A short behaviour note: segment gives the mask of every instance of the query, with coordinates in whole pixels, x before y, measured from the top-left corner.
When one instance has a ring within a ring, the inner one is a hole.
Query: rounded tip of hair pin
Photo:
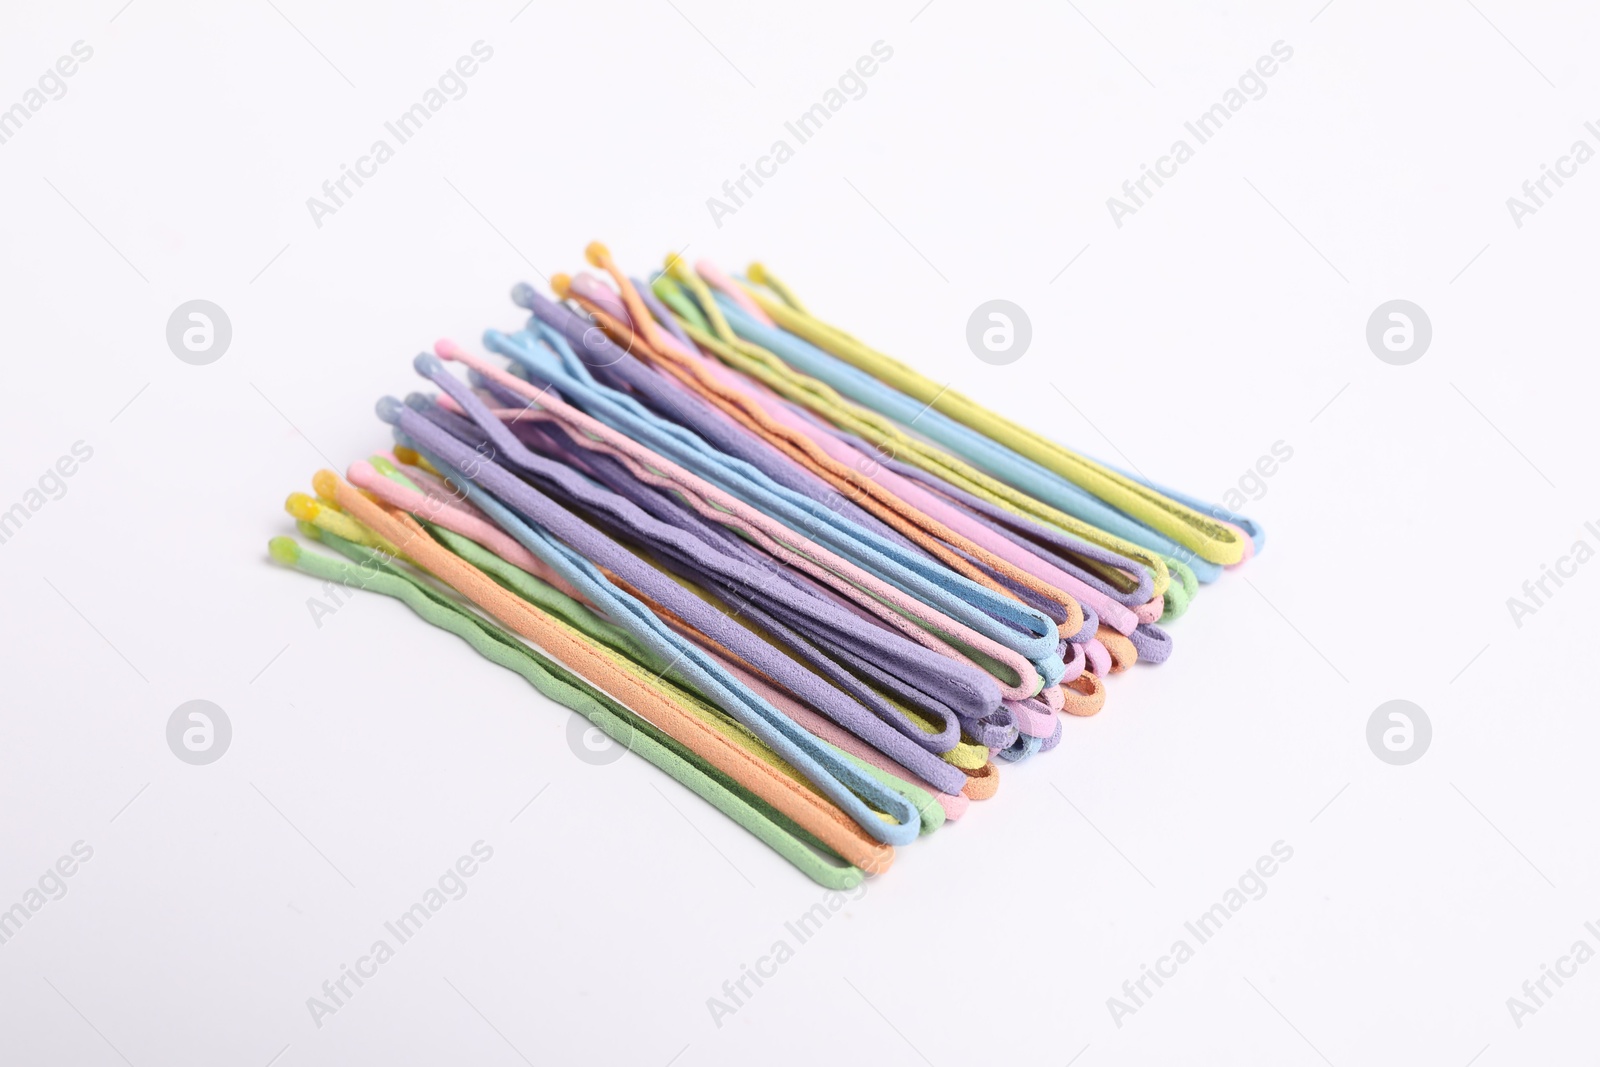
[[[425,394],[415,391],[408,394],[405,400],[405,405],[414,411],[421,412],[434,404],[432,398]]]
[[[445,360],[455,360],[465,353],[459,344],[448,338],[441,338],[434,343],[433,350],[438,357]]]
[[[677,253],[673,252],[667,254],[664,258],[664,274],[672,278],[681,278],[683,274],[689,271],[689,266]]]
[[[751,262],[746,269],[746,276],[753,284],[762,285],[766,284],[767,276],[764,265],[759,262]]]
[[[318,496],[331,500],[336,499],[338,487],[338,477],[332,470],[322,469],[315,472],[312,478],[312,485]]]
[[[392,450],[395,458],[405,465],[415,467],[420,465],[420,456],[414,449],[408,446],[397,444]]]
[[[571,293],[572,280],[570,275],[558,272],[550,277],[550,286],[553,292],[561,299],[568,299]]]
[[[285,510],[298,521],[311,522],[323,507],[316,500],[301,492],[290,493],[285,502]]]
[[[513,286],[510,295],[514,304],[527,310],[533,310],[533,298],[536,292],[532,286],[525,282],[519,282]]]
[[[603,268],[605,264],[611,258],[609,250],[606,245],[599,241],[593,241],[585,247],[585,259],[592,267]]]
[[[284,536],[278,536],[270,539],[268,544],[269,552],[274,559],[281,563],[293,566],[300,557],[301,551],[300,546],[291,538]]]
[[[304,520],[296,520],[296,527],[298,532],[303,536],[311,540],[321,541],[322,537],[320,529],[313,524]]]
[[[413,359],[413,366],[417,373],[426,377],[430,377],[443,372],[443,365],[439,358],[431,353],[420,353]]]
[[[375,411],[380,420],[391,425],[398,425],[403,406],[398,400],[391,396],[384,396],[375,403]]]

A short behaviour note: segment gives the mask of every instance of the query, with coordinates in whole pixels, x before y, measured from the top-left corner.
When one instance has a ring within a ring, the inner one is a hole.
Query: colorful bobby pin
[[[890,868],[896,849],[913,845],[997,795],[1001,765],[1026,763],[1069,741],[1072,720],[1102,712],[1118,673],[1172,661],[1170,622],[1188,613],[1200,589],[1260,553],[1266,538],[1255,521],[1069,448],[969,399],[819,318],[760,263],[739,276],[673,256],[649,279],[629,277],[598,242],[584,250],[588,270],[552,275],[553,298],[518,284],[512,301],[531,315],[520,329],[484,331],[483,345],[505,365],[446,340],[412,362],[431,392],[377,403],[395,444],[350,463],[344,478],[325,470],[284,503],[299,531],[338,558],[274,537],[270,556],[313,577],[390,596],[576,714],[704,799],[819,884],[844,889]]]

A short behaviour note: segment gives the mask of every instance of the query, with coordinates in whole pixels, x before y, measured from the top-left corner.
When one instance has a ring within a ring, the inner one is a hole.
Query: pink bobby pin
[[[609,315],[633,330],[642,332],[616,290],[592,274],[578,274],[570,281],[573,293],[601,307]],[[696,347],[684,344],[666,330],[657,330],[661,337],[661,343],[678,354],[703,363],[708,361]]]
[[[707,259],[699,259],[694,266],[695,272],[710,285],[724,294],[749,315],[768,328],[776,328],[776,324],[753,299],[743,287],[735,283],[714,264]]]
[[[616,456],[642,481],[678,490],[690,505],[711,520],[739,528],[770,554],[787,561],[816,580],[855,600],[890,628],[928,649],[953,660],[966,658],[912,620],[944,632],[994,658],[1014,671],[1022,684],[1013,685],[994,679],[1004,696],[1020,700],[1032,695],[1040,682],[1036,670],[1026,658],[915,599],[696,476],[547,393],[536,408],[493,410],[501,419],[553,419],[578,432],[574,439],[583,446]],[[443,359],[460,362],[512,392],[531,399],[532,386],[445,340],[437,343],[434,350]],[[459,411],[442,396],[440,406]]]
[[[1104,623],[1123,634],[1131,633],[1140,621],[1132,610],[1044,560],[971,518],[914,482],[884,468],[854,446],[801,417],[786,405],[761,403],[774,418],[808,435],[835,459],[853,466],[889,489],[906,502],[995,553],[1092,607]]]
[[[763,528],[771,522],[765,515],[750,512],[737,498],[719,499],[720,490],[656,456],[642,460],[610,442],[585,439],[582,446],[619,458],[641,481],[678,490],[687,504],[711,520],[738,528],[771,555],[789,561],[798,571],[821,584],[823,592],[837,602],[841,593],[852,598],[840,605],[866,620],[895,631],[923,647],[954,660],[966,658],[912,619],[980,650],[1010,668],[1025,684],[1011,685],[996,677],[994,681],[1003,695],[1019,699],[1027,697],[1040,680],[1032,664],[1026,658],[911,597],[823,547],[786,528],[771,532]],[[563,422],[554,407],[539,409],[490,409],[491,414],[508,422],[550,419]],[[438,397],[440,407],[461,415],[463,411],[447,396]],[[885,609],[874,597],[902,610]],[[707,496],[697,495],[703,486]],[[540,403],[553,404],[550,397]]]
[[[598,305],[609,315],[622,321],[630,321],[625,305],[615,290],[593,275],[586,272],[580,272],[570,278],[568,284],[573,294]]]
[[[423,469],[405,464],[390,451],[378,453],[391,463],[409,479],[421,487],[425,493],[448,502],[458,510],[487,521],[487,517],[476,507],[440,479]]]
[[[585,272],[581,272],[570,280],[571,291],[576,295],[596,304],[615,319],[635,330],[639,329],[619,295],[601,280]],[[666,330],[660,330],[662,343],[678,354],[699,360],[704,358],[697,350],[685,345]]]
[[[944,810],[947,818],[954,820],[966,811],[970,801],[965,795],[944,793],[826,718],[733,660],[713,650],[726,669],[813,734],[849,753],[932,794]]]
[[[1156,596],[1145,603],[1132,608],[1133,612],[1139,619],[1141,623],[1149,623],[1153,624],[1159,622],[1164,610],[1164,596]]]
[[[1233,570],[1239,568],[1251,560],[1255,552],[1254,540],[1241,528],[1231,523],[1221,522],[1223,526],[1234,531],[1242,543],[1243,551],[1243,557],[1236,563],[1224,566],[1226,570]]]
[[[581,594],[559,575],[493,524],[468,513],[437,497],[412,490],[379,473],[365,460],[357,460],[347,470],[348,481],[374,494],[390,504],[475,541],[508,562],[540,578],[570,597],[582,600]]]
[[[1034,737],[1049,738],[1056,728],[1055,710],[1043,702],[1036,699],[1025,701],[1003,701],[1004,706],[1010,710],[1016,722],[1020,733]],[[1052,691],[1059,693],[1059,687],[1054,687]]]

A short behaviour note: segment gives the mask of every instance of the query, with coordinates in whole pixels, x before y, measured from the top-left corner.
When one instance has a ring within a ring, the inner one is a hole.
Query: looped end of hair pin
[[[285,500],[285,510],[297,520],[311,523],[322,509],[322,505],[306,494],[299,492],[292,492]]]
[[[664,265],[663,274],[667,277],[680,282],[684,281],[692,272],[688,263],[677,252],[670,252],[665,256],[663,261]]]
[[[291,538],[284,536],[277,536],[270,539],[268,545],[270,555],[277,561],[286,565],[293,566],[297,563],[301,554],[301,549],[298,543]]]
[[[375,412],[380,420],[391,425],[398,425],[403,406],[400,401],[393,397],[385,395],[378,400],[375,405]],[[398,449],[395,454],[399,455]]]
[[[312,476],[312,485],[318,496],[330,500],[336,499],[339,485],[338,477],[333,471],[326,469],[320,469]]]

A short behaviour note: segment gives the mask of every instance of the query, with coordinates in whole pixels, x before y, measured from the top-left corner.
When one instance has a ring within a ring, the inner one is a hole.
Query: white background
[[[0,275],[10,397],[0,427],[0,509],[81,439],[94,455],[0,552],[6,658],[0,740],[0,907],[10,906],[78,839],[95,855],[0,951],[0,1059],[7,1064],[679,1063],[1372,1064],[1554,1064],[1593,1054],[1600,962],[1586,966],[1518,1029],[1505,1002],[1600,920],[1592,611],[1600,566],[1584,568],[1518,629],[1504,603],[1600,519],[1592,469],[1597,163],[1516,228],[1504,203],[1600,118],[1592,8],[1495,0],[1228,4],[816,3],[773,8],[708,0],[354,5],[107,1],[7,6],[0,20],[0,108],[82,39],[94,55],[0,152]],[[420,387],[408,359],[437,338],[519,326],[511,283],[576,268],[595,237],[637,274],[678,248],[736,269],[760,256],[818,312],[993,407],[1069,443],[1216,500],[1280,439],[1294,452],[1247,510],[1268,528],[1268,551],[1199,595],[1167,665],[1114,677],[1103,714],[1070,722],[1057,752],[1003,772],[1000,794],[900,857],[719,1029],[705,1004],[823,894],[784,862],[641,759],[590,767],[567,748],[568,714],[390,601],[365,595],[314,625],[315,584],[266,558],[285,494],[387,442],[371,402]],[[430,925],[318,1029],[306,1001],[480,838],[495,856]],[[304,205],[479,39],[495,50],[468,87],[320,229]],[[881,39],[894,57],[739,213],[715,225],[704,203]],[[1295,50],[1267,87],[1119,230],[1105,204],[1280,39]],[[1254,900],[1119,1029],[1106,1004],[1280,839],[1295,853]],[[977,362],[962,339],[969,311],[996,296],[1028,309],[1034,346],[1007,368]],[[1368,314],[1393,297],[1417,301],[1433,320],[1433,346],[1410,367],[1381,364],[1363,339]],[[1393,697],[1425,707],[1435,739],[1419,763],[1391,768],[1366,748],[1367,717]],[[167,716],[194,697],[225,707],[235,736],[220,762],[192,768],[166,748]],[[223,306],[235,336],[220,362],[189,367],[166,348],[167,315],[193,297]]]

